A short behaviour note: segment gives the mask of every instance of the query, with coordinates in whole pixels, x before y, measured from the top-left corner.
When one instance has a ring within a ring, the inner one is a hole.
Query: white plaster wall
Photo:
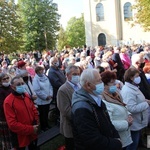
[[[150,32],[144,32],[143,28],[138,24],[136,24],[136,25],[132,27],[131,24],[134,22],[132,21],[127,21],[129,22],[124,21],[124,11],[123,13],[124,9],[123,11],[124,4],[127,2],[129,2],[133,5],[135,4],[135,0],[121,0],[122,12],[122,23],[123,27],[122,25],[123,29],[123,40],[126,41],[128,42],[126,43],[130,43],[131,40],[133,42],[134,40],[134,43],[141,43],[142,45],[142,41],[150,42]],[[137,11],[133,10],[133,20],[134,18],[136,12]]]
[[[100,2],[96,2],[93,0],[91,0],[91,5],[92,21],[92,25],[93,45],[96,46],[98,45],[98,36],[100,33],[104,33],[106,35],[106,39],[107,45],[113,44],[113,46],[116,42],[117,37],[116,26],[115,7],[114,2],[116,0],[101,0],[102,5],[103,3],[104,9],[104,21],[98,21],[97,23],[96,18],[96,5]]]
[[[119,43],[119,39],[117,30],[119,30],[117,22],[118,21],[116,17],[116,9],[115,2],[119,1],[117,0],[83,0],[84,2],[84,15],[85,21],[86,39],[86,43],[88,46],[92,46],[94,47],[98,45],[98,36],[100,33],[104,33],[106,35],[106,39],[107,45],[116,45]],[[135,4],[135,0],[119,0],[121,1],[121,5],[122,23],[122,34],[123,32],[122,39],[123,43],[127,44],[135,43],[142,43],[143,41],[148,42],[150,42],[150,32],[144,32],[140,25],[137,25],[133,27],[131,27],[132,21],[127,22],[125,21],[124,20],[124,12],[123,7],[126,2],[131,2],[131,4]],[[101,21],[97,22],[96,19],[96,5],[100,2],[103,4],[104,8],[104,21]],[[133,10],[133,17],[135,13],[135,10]],[[120,13],[118,9],[118,13]]]
[[[92,38],[92,33],[91,24],[92,26],[91,17],[91,13],[90,8],[91,10],[90,4],[90,0],[83,0],[84,10],[84,14],[85,28],[86,39],[86,43],[88,46],[92,46],[92,41],[93,43]]]

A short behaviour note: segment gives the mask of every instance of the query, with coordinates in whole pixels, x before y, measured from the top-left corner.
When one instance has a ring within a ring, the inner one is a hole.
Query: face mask
[[[134,82],[135,84],[139,84],[141,81],[141,77],[140,76],[135,78],[134,77]]]
[[[19,70],[20,74],[24,74],[28,72],[25,70]]]
[[[15,72],[15,69],[11,69],[10,72],[13,73]]]
[[[118,88],[114,85],[115,86],[110,86],[109,89],[110,94],[111,93],[115,93],[117,89]]]
[[[10,82],[6,83],[2,83],[2,84],[4,87],[8,87],[10,84]]]
[[[58,67],[59,66],[59,62],[54,63],[55,66]]]
[[[102,93],[104,90],[104,83],[99,83],[101,84],[97,84],[96,87],[96,89],[92,92],[97,95],[103,94]]]
[[[23,85],[19,85],[21,86],[16,86],[16,92],[20,94],[23,94],[25,91],[25,86]]]
[[[78,84],[80,80],[80,76],[79,76],[75,75],[77,76],[72,76],[71,82],[75,84]]]

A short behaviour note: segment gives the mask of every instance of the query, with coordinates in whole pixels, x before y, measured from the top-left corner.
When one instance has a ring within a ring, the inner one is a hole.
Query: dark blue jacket
[[[56,100],[57,92],[60,86],[65,83],[66,79],[66,78],[63,72],[60,70],[51,66],[48,73],[48,78],[49,78],[53,88],[53,99]]]
[[[101,107],[99,107],[93,99],[84,89],[79,89],[81,90],[77,91],[73,94],[72,103],[72,113],[73,133],[75,142],[75,146],[76,150],[120,150],[122,149],[122,145],[120,141],[116,138],[120,138],[118,133],[112,124],[109,117],[105,104],[101,101]],[[95,111],[97,115],[93,112]],[[97,116],[97,120],[96,117],[96,115]]]

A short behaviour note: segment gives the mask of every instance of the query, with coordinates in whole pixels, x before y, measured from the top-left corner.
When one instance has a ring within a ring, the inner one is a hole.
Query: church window
[[[131,21],[132,19],[132,6],[130,2],[128,2],[124,4],[124,20],[127,21]]]
[[[102,3],[98,3],[96,6],[96,20],[99,21],[104,21],[104,8]]]

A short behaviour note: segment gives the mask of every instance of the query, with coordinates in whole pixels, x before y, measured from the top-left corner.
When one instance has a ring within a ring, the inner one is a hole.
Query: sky
[[[83,0],[53,0],[53,3],[57,3],[58,5],[58,12],[61,16],[60,21],[60,23],[65,29],[67,25],[67,21],[68,22],[70,18],[75,17],[81,17],[81,13],[83,13]],[[15,0],[16,4],[18,1],[19,0]]]
[[[75,17],[81,17],[81,13],[83,13],[83,0],[53,0],[53,2],[58,4],[58,12],[61,16],[60,21],[60,25],[61,23],[63,27],[66,28],[67,24],[67,22],[68,22],[70,18]]]

